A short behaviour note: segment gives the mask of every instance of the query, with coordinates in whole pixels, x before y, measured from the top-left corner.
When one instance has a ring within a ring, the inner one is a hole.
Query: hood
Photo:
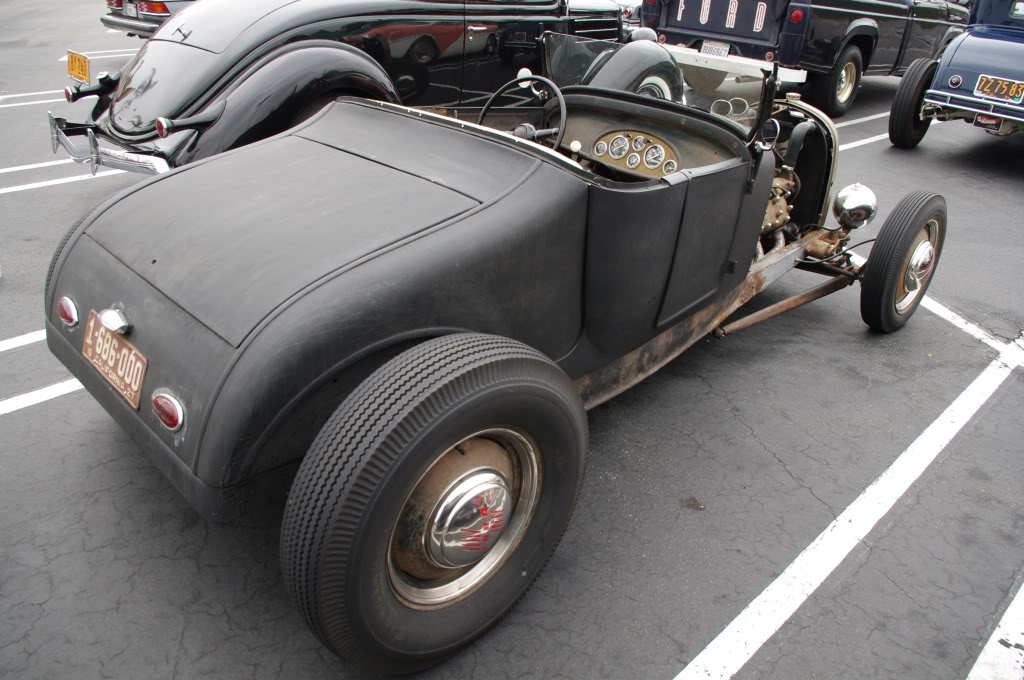
[[[1024,32],[1009,28],[985,26],[972,26],[949,47],[940,63],[933,82],[933,89],[963,96],[974,96],[974,89],[981,74],[1019,81],[1024,80]],[[949,87],[949,79],[955,75],[961,76],[962,84],[957,88]]]
[[[284,137],[175,172],[140,189],[115,204],[86,229],[86,234],[214,333],[235,346],[271,311],[321,278],[410,235],[478,206],[477,202],[457,192],[381,164],[298,137]]]

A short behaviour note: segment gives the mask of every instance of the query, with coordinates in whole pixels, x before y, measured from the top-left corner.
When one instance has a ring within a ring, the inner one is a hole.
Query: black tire
[[[910,149],[915,147],[922,141],[932,121],[920,119],[920,114],[925,92],[933,79],[938,62],[928,59],[918,59],[911,63],[901,80],[894,98],[889,118],[888,133],[891,143],[898,148]]]
[[[408,673],[434,665],[464,646],[502,618],[529,588],[555,549],[570,520],[584,475],[588,430],[582,402],[568,377],[544,355],[521,343],[496,336],[457,334],[424,342],[400,354],[370,375],[339,407],[324,426],[301,465],[290,492],[281,531],[281,563],[284,582],[310,628],[326,646],[353,663],[380,673]],[[438,608],[413,608],[400,597],[389,571],[396,525],[411,492],[441,455],[472,434],[497,425],[522,431],[535,443],[539,458],[539,491],[521,537],[483,582]]]
[[[839,118],[848,111],[856,97],[863,74],[863,57],[859,48],[853,45],[848,45],[840,54],[835,66],[826,74],[814,76],[811,83],[811,102],[832,118]],[[840,86],[844,71],[851,64],[854,72],[853,82],[849,90],[842,88],[842,93]]]
[[[717,70],[698,67],[691,67],[684,71],[684,79],[692,88],[702,95],[711,95],[722,85],[726,77],[726,73]]]
[[[861,290],[861,315],[864,322],[875,331],[889,333],[896,331],[906,323],[916,310],[927,291],[941,255],[947,224],[946,202],[942,196],[926,191],[915,191],[902,198],[881,228],[867,262]],[[906,301],[904,280],[912,255],[922,241],[922,230],[926,230],[934,251],[929,269],[912,300]],[[907,305],[904,309],[899,309],[899,303]]]

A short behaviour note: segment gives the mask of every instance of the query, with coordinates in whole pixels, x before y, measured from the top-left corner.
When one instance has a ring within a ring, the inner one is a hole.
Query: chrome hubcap
[[[896,311],[901,314],[911,307],[923,290],[934,269],[936,258],[935,240],[937,236],[937,224],[933,219],[924,226],[916,239],[898,286],[895,304]]]
[[[540,495],[541,476],[540,459],[532,442],[523,434],[507,428],[493,428],[475,434],[461,441],[438,456],[410,493],[393,528],[387,562],[389,580],[396,595],[412,608],[433,609],[452,604],[482,586],[499,570],[521,541],[530,524]]]
[[[506,481],[498,472],[484,471],[471,474],[455,484],[453,489],[442,498],[434,512],[426,553],[437,566],[455,568],[467,566],[482,558],[498,541],[506,528],[505,519],[512,506],[511,492]]]

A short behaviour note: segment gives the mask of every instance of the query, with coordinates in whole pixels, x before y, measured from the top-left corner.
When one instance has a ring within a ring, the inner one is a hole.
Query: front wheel
[[[947,223],[946,203],[942,196],[926,191],[916,191],[903,198],[881,228],[867,263],[861,291],[861,315],[865,323],[875,331],[889,333],[896,331],[906,323],[920,304],[932,279],[942,251]]]
[[[811,84],[813,102],[831,117],[838,118],[847,112],[856,98],[863,72],[863,57],[858,47],[849,44],[841,53],[835,65],[829,73],[814,77]]]
[[[583,479],[588,433],[583,405],[569,378],[542,354],[518,342],[492,335],[458,334],[427,341],[397,356],[372,374],[342,404],[324,426],[301,465],[288,499],[280,538],[283,580],[310,628],[325,645],[352,662],[378,672],[407,673],[436,664],[468,643],[501,618],[527,590],[555,549],[569,521]]]
[[[891,109],[888,127],[889,139],[894,146],[906,149],[914,148],[922,141],[932,122],[920,116],[925,93],[933,78],[937,67],[937,62],[927,59],[917,59],[910,65],[900,81]]]

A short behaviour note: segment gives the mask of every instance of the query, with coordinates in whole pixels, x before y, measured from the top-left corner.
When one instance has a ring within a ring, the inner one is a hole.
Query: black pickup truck
[[[660,41],[697,48],[706,53],[720,55],[727,53],[778,62],[783,66],[806,69],[812,102],[834,117],[842,116],[851,106],[863,75],[901,75],[916,58],[935,58],[953,38],[962,33],[968,21],[971,0],[645,0],[641,10],[641,25],[657,30]],[[691,82],[694,87],[709,89],[718,84],[713,82]]]

